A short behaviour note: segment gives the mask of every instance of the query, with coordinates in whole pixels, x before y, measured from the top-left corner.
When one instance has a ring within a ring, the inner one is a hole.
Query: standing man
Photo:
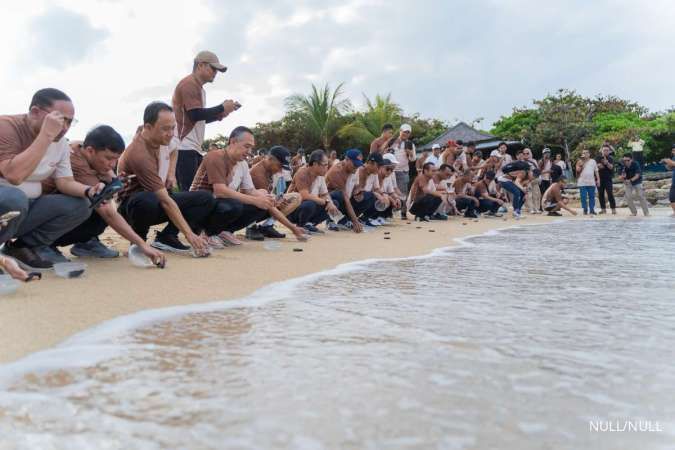
[[[550,187],[551,183],[551,171],[553,163],[551,159],[551,152],[550,148],[544,148],[542,154],[542,158],[539,163],[540,177],[540,192],[543,193]]]
[[[1,201],[5,201],[5,195],[20,216],[15,218],[11,226],[16,240],[5,244],[3,253],[17,260],[24,269],[31,271],[50,270],[55,263],[68,261],[65,257],[52,247],[54,241],[86,220],[90,216],[89,201],[104,186],[100,184],[93,188],[82,184],[74,180],[70,162],[70,148],[65,136],[74,121],[74,107],[70,98],[60,90],[48,88],[37,91],[31,100],[27,114],[0,116],[0,185],[17,187],[19,191],[3,189]],[[44,195],[42,191],[42,181],[53,177],[60,194]]]
[[[634,204],[634,198],[638,196],[643,212],[644,216],[649,216],[648,205],[642,184],[641,166],[638,162],[634,160],[631,154],[625,154],[623,158],[624,167],[620,177],[623,180],[625,188],[625,198],[632,216],[637,216],[637,210]]]
[[[160,157],[161,147],[169,145],[173,138],[176,122],[172,107],[161,102],[152,102],[145,109],[143,118],[144,126],[125,150],[118,167],[119,172],[130,178],[128,183],[118,196],[119,204],[118,211],[131,226],[135,233],[145,240],[150,226],[169,222],[163,230],[157,234],[152,246],[161,250],[177,253],[190,253],[190,247],[184,245],[177,237],[179,229],[192,247],[192,254],[196,257],[208,256],[209,252],[206,240],[199,236],[214,207],[213,197],[207,192],[191,192],[169,193],[166,187],[166,182],[160,175]]]
[[[610,154],[611,150],[608,145],[603,145],[601,151],[601,155],[598,159],[599,185],[599,199],[601,207],[600,214],[606,214],[606,209],[605,192],[609,202],[612,214],[616,214],[616,208],[615,199],[613,193],[613,184],[612,180],[614,171],[614,162],[613,158]]]
[[[388,143],[391,139],[393,135],[394,131],[393,125],[387,123],[383,125],[380,136],[372,141],[370,145],[370,154],[378,153],[384,155],[382,154],[386,153]]]
[[[661,161],[668,169],[673,171],[672,175],[670,191],[669,192],[669,199],[672,210],[673,208],[673,213],[670,217],[675,217],[675,144],[672,144],[671,151],[672,155],[670,160],[666,158],[662,159]]]
[[[590,158],[590,151],[584,148],[581,158],[576,162],[577,182],[577,186],[579,187],[583,212],[584,215],[591,214],[596,215],[594,208],[595,206],[595,195],[596,187],[599,183],[598,165],[594,159]]]
[[[221,64],[215,54],[209,51],[200,51],[194,59],[192,73],[181,80],[176,87],[173,96],[172,102],[177,124],[176,129],[176,135],[179,141],[179,150],[176,170],[178,184],[181,191],[188,191],[204,154],[202,147],[205,131],[205,124],[221,120],[240,107],[239,103],[232,100],[225,100],[222,104],[206,109],[206,98],[203,86],[214,81],[217,72],[225,72],[228,68]]]
[[[416,160],[415,151],[415,146],[410,139],[412,135],[412,127],[408,124],[401,125],[399,135],[390,146],[393,150],[394,156],[398,162],[394,171],[398,188],[404,197],[402,198],[401,215],[401,219],[407,220],[406,205],[406,197],[409,191],[409,185],[410,181],[409,172],[409,164]]]

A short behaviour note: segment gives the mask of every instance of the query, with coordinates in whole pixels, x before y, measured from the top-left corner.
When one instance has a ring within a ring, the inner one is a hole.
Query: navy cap
[[[363,164],[362,154],[360,150],[356,149],[350,149],[345,152],[345,157],[351,160],[355,167],[361,167]]]
[[[278,145],[273,147],[269,150],[269,154],[278,160],[281,164],[283,169],[290,170],[290,162],[291,156],[290,151],[286,148]]]
[[[370,162],[371,161],[375,162],[378,166],[383,165],[384,158],[378,153],[371,153],[368,157],[366,161],[366,162]]]

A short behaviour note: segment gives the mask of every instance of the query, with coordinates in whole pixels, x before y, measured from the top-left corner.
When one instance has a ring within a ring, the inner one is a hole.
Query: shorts
[[[549,212],[550,212],[557,208],[558,204],[557,203],[553,203],[547,202],[544,206],[544,211]]]

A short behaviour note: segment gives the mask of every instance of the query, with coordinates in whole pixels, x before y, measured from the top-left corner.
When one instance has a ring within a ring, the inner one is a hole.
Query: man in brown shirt
[[[159,173],[159,160],[160,146],[169,144],[173,136],[176,123],[172,108],[167,104],[160,102],[152,102],[145,109],[143,130],[134,137],[132,142],[125,150],[118,169],[120,173],[131,179],[119,195],[120,205],[118,210],[140,237],[145,239],[150,226],[168,222],[167,226],[157,234],[152,246],[161,250],[178,253],[189,253],[191,248],[186,246],[177,238],[178,230],[182,232],[192,247],[192,254],[197,257],[208,256],[209,250],[205,239],[198,235],[215,207],[213,197],[207,192],[191,192],[169,193]]]
[[[88,199],[94,196],[104,185],[100,184],[95,187],[86,186],[74,180],[69,157],[70,150],[65,135],[74,121],[74,107],[70,98],[60,90],[49,88],[39,90],[34,94],[27,114],[0,116],[0,186],[4,186],[0,194],[14,205],[14,210],[21,214],[9,225],[16,240],[6,242],[3,252],[17,260],[24,269],[32,271],[49,270],[56,263],[69,261],[53,245],[54,241],[87,219],[91,212]],[[42,191],[42,181],[50,177],[54,178],[61,194],[45,195]]]
[[[216,206],[206,226],[206,231],[210,245],[216,248],[222,248],[227,245],[236,243],[231,234],[263,219],[270,215],[284,224],[294,233],[299,240],[305,240],[305,234],[300,228],[290,223],[276,207],[276,199],[266,190],[259,190],[255,188],[245,159],[254,146],[253,132],[245,126],[238,126],[230,133],[227,149],[210,152],[204,159],[197,172],[191,191],[209,191],[216,199]],[[256,229],[248,228],[246,234],[248,239],[263,240],[264,236]],[[220,235],[224,232],[229,235]]]
[[[300,168],[294,176],[288,192],[301,194],[302,204],[288,217],[292,222],[304,228],[311,234],[319,234],[324,233],[316,227],[331,217],[341,214],[333,202],[326,186],[325,177],[329,164],[327,156],[323,150],[315,150],[309,156],[308,164]]]
[[[371,142],[369,151],[371,155],[377,153],[382,154],[386,153],[388,143],[392,138],[394,132],[394,128],[392,124],[387,123],[383,125],[380,136]]]
[[[222,104],[206,109],[206,99],[203,85],[214,82],[217,72],[226,72],[227,68],[221,64],[214,53],[207,51],[200,51],[194,59],[192,73],[181,80],[176,87],[173,95],[172,102],[177,122],[176,136],[179,141],[178,147],[179,151],[176,172],[178,184],[182,191],[188,191],[204,154],[202,147],[204,139],[205,125],[215,121],[219,121],[241,106],[238,102],[231,100],[225,100]]]
[[[409,211],[415,216],[415,220],[424,221],[429,221],[432,216],[441,204],[443,200],[441,192],[437,191],[433,178],[436,170],[434,163],[430,162],[424,164],[421,171],[415,179],[410,191],[410,206]]]
[[[266,157],[253,166],[250,171],[250,175],[256,189],[275,194],[276,207],[286,218],[299,206],[302,200],[300,193],[285,193],[285,181],[283,177],[283,170],[290,170],[290,154],[289,150],[282,146],[273,146]],[[274,228],[275,218],[270,218],[257,228],[265,237],[276,238],[283,238],[286,236],[278,231]],[[273,184],[276,176],[276,185]]]
[[[328,170],[326,177],[327,186],[332,198],[333,202],[344,215],[347,216],[344,220],[346,225],[351,228],[354,232],[359,233],[363,231],[363,225],[359,219],[360,216],[373,206],[375,200],[372,192],[364,192],[359,185],[356,176],[356,170],[363,165],[363,157],[361,151],[357,149],[350,149],[345,152],[345,158],[340,163],[336,164]],[[347,221],[351,222],[351,226]]]
[[[119,252],[109,248],[99,241],[99,237],[109,225],[119,234],[140,248],[142,252],[161,268],[165,265],[165,258],[163,254],[146,243],[144,239],[137,235],[115,208],[113,202],[104,202],[95,209],[87,220],[58,239],[54,245],[62,247],[72,245],[71,254],[81,257],[88,257],[113,258],[118,256]],[[116,176],[114,168],[125,147],[123,139],[112,127],[105,125],[100,125],[91,130],[80,145],[71,145],[70,161],[75,180],[85,185],[94,187],[100,183],[110,183]],[[50,178],[43,185],[43,190],[47,192],[58,190]]]

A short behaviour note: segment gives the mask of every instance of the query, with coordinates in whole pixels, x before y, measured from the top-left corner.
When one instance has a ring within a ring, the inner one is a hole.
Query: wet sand
[[[126,257],[109,260],[86,259],[89,268],[81,279],[62,279],[48,273],[40,282],[22,285],[16,294],[0,297],[0,363],[12,362],[30,353],[54,346],[74,334],[113,318],[148,309],[240,298],[268,284],[331,268],[344,263],[373,258],[398,258],[425,254],[434,249],[453,245],[453,239],[519,224],[543,223],[559,218],[536,215],[517,221],[513,219],[474,219],[452,218],[446,222],[423,223],[396,221],[394,225],[379,228],[369,233],[335,232],[313,237],[309,243],[300,243],[291,238],[279,240],[280,248],[274,251],[266,250],[261,242],[246,242],[243,246],[216,251],[210,258],[196,259],[186,256],[169,255],[166,269],[142,269],[132,266]],[[126,252],[128,243],[109,229],[101,240],[108,245],[113,245],[122,252]],[[617,217],[624,217],[627,211],[621,211]],[[302,248],[303,252],[294,252],[293,248]]]

